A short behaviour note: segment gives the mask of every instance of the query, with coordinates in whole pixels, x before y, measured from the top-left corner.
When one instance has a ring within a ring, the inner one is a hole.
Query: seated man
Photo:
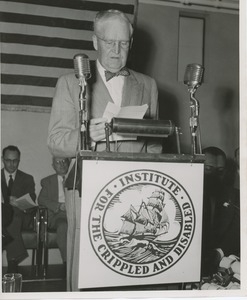
[[[27,250],[25,248],[22,238],[21,231],[24,224],[28,224],[32,217],[28,212],[31,210],[23,211],[16,206],[16,199],[27,194],[29,194],[34,202],[36,198],[34,180],[32,176],[23,172],[18,169],[21,154],[19,149],[15,146],[8,146],[2,150],[2,160],[4,167],[1,171],[2,208],[3,220],[2,236],[8,239],[7,243],[3,239],[3,246],[7,253],[8,267],[8,272],[17,272],[17,265],[28,256]]]
[[[13,239],[6,229],[8,226],[12,221],[13,215],[13,211],[12,206],[8,203],[4,203],[3,196],[2,197],[2,201],[1,205],[2,213],[2,248],[5,249],[6,245],[10,243]]]
[[[216,147],[208,147],[202,150],[205,155],[204,172],[203,206],[203,217],[202,240],[202,271],[203,275],[208,275],[210,266],[209,262],[212,249],[214,249],[216,245],[216,239],[218,227],[218,220],[225,195],[226,191],[225,179],[226,171],[226,161],[227,163],[226,154],[222,150]]]
[[[216,147],[209,147],[202,150],[206,157],[205,161],[204,176],[203,216],[202,247],[202,259],[203,263],[202,268],[202,272],[206,275],[215,271],[219,255],[223,255],[228,256],[232,254],[239,256],[240,252],[240,243],[239,192],[239,188],[234,187],[234,181],[230,181],[227,166],[227,161],[226,154],[220,149]],[[219,254],[214,249],[220,249]]]
[[[66,158],[53,157],[52,161],[52,165],[56,173],[42,179],[41,184],[42,188],[38,197],[38,202],[39,204],[48,208],[48,228],[56,230],[57,234],[57,242],[60,252],[65,267],[66,265],[67,241],[67,220],[65,202],[64,185],[63,187],[64,180],[69,168],[70,160]]]
[[[235,169],[232,175],[232,182],[229,182],[228,187],[229,191],[224,200],[219,217],[219,222],[218,226],[216,247],[222,250],[222,251],[226,257],[232,254],[240,257],[240,189],[239,166],[239,148],[237,148],[234,153],[235,157]]]

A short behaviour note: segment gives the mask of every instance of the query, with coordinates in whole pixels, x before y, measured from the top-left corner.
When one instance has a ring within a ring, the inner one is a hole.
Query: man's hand
[[[16,201],[17,197],[13,196],[10,196],[9,201],[10,205],[14,207],[17,207]]]
[[[59,207],[60,210],[62,211],[66,211],[65,203],[61,203]]]
[[[92,141],[97,142],[106,138],[105,131],[105,124],[107,121],[107,119],[105,118],[94,118],[96,119],[91,119],[90,122],[89,130],[90,136],[92,140]]]

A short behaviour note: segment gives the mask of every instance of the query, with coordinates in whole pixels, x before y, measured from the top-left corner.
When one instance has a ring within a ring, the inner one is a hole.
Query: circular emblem
[[[122,174],[114,179],[104,186],[95,199],[90,212],[89,221],[89,234],[92,246],[99,259],[109,268],[116,272],[129,277],[147,277],[155,275],[165,271],[178,262],[187,250],[193,237],[195,225],[195,214],[192,202],[188,194],[181,184],[171,177],[163,173],[152,170],[143,170],[132,171]]]

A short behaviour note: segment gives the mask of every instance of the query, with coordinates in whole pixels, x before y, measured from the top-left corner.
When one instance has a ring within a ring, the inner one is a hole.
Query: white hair
[[[114,20],[114,19],[118,19],[123,21],[127,23],[129,27],[130,37],[131,38],[133,34],[133,27],[127,16],[122,12],[118,10],[111,9],[106,11],[101,11],[97,13],[95,18],[94,21],[94,31],[96,35],[100,30],[101,26],[102,28],[102,23],[111,19]]]

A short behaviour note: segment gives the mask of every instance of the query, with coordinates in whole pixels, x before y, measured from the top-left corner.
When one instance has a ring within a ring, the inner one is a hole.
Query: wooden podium
[[[204,155],[157,154],[93,152],[81,151],[81,175],[82,179],[81,202],[81,220],[79,274],[79,280],[78,284],[80,289],[119,287],[176,283],[195,282],[200,281],[203,184],[203,169]]]

